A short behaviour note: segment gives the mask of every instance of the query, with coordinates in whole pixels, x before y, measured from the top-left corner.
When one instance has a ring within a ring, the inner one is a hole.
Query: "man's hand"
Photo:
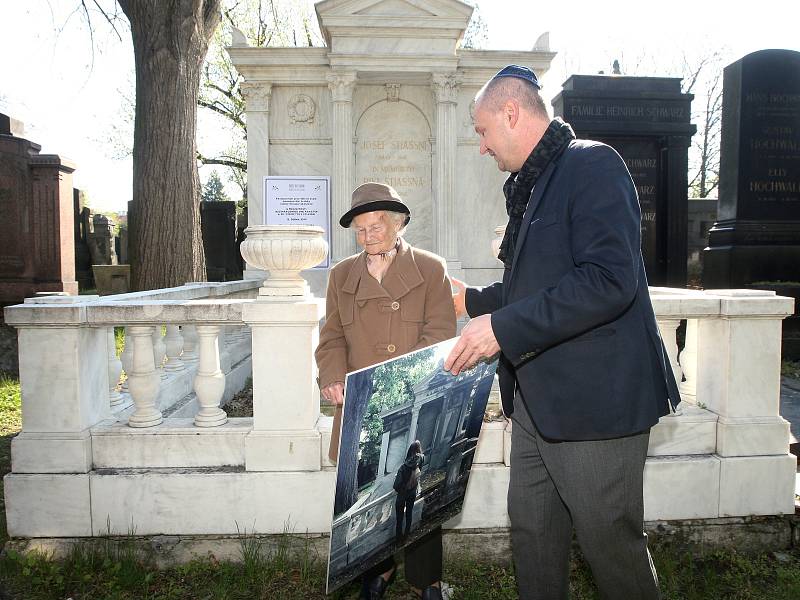
[[[344,390],[344,384],[341,382],[334,382],[321,390],[322,396],[331,404],[337,406],[343,406]]]
[[[466,284],[458,279],[451,277],[451,281],[456,290],[453,294],[453,301],[457,319],[467,315],[465,303]]]
[[[462,371],[469,369],[482,358],[494,356],[500,351],[500,347],[496,339],[491,326],[491,316],[487,314],[474,318],[463,328],[461,336],[446,360],[444,368],[454,375],[458,375]]]

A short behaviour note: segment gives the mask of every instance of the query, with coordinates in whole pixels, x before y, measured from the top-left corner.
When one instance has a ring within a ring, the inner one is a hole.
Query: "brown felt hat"
[[[410,210],[403,202],[396,190],[388,185],[375,182],[368,182],[357,187],[352,193],[351,208],[340,218],[339,222],[342,227],[348,228],[355,216],[368,212],[383,210],[398,212],[406,215],[404,226],[410,221]]]

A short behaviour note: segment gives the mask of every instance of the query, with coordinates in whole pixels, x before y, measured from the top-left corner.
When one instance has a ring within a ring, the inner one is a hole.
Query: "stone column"
[[[28,222],[23,224],[23,228],[31,232],[32,247],[28,249],[33,257],[35,272],[36,291],[62,291],[75,295],[79,292],[75,276],[75,258],[72,174],[76,168],[73,163],[56,155],[36,155],[29,162],[31,177],[31,202],[28,208]],[[23,295],[33,295],[28,292]]]
[[[296,302],[260,300],[243,306],[243,319],[252,327],[253,403],[253,429],[245,439],[245,462],[247,471],[318,471],[321,465],[320,436],[316,426],[320,411],[319,390],[315,381],[316,368],[313,355],[319,339],[318,334],[319,320],[324,314],[324,300],[308,299]],[[275,352],[275,344],[279,339],[280,351]]]
[[[247,141],[247,148],[248,166],[247,170],[248,220],[248,225],[259,225],[264,224],[265,216],[263,212],[263,178],[269,174],[269,114],[272,84],[263,82],[246,82],[240,84],[240,89],[245,99],[246,107]],[[244,279],[263,279],[267,275],[262,271],[246,263]]]
[[[461,262],[457,260],[458,254],[455,169],[457,145],[456,122],[456,109],[459,81],[454,73],[443,74],[432,74],[432,88],[436,105],[436,146],[434,172],[434,194],[435,210],[434,215],[436,252],[446,259],[449,272],[459,278],[463,278]]]
[[[697,339],[697,404],[704,404],[719,416],[715,455],[720,458],[719,495],[719,516],[794,514],[794,494],[797,457],[787,452],[790,434],[789,423],[780,416],[781,321],[793,311],[793,300],[775,296],[771,293],[752,290],[714,290],[705,292],[709,296],[719,298],[720,308],[718,318],[701,319],[698,324]]]
[[[333,138],[332,175],[332,202],[331,211],[332,245],[330,253],[334,263],[354,253],[355,247],[352,234],[338,225],[338,218],[349,209],[353,186],[354,166],[352,107],[352,98],[356,77],[355,73],[350,72],[342,73],[337,72],[328,74],[327,79],[333,102]]]
[[[321,227],[299,226],[289,234],[290,226],[250,227],[240,250],[250,263],[269,270],[280,278],[276,286],[272,286],[272,279],[266,280],[257,300],[242,307],[242,320],[250,326],[252,333],[253,411],[253,429],[245,438],[245,466],[247,471],[319,471],[321,467],[320,435],[317,424],[320,414],[320,394],[315,379],[314,351],[319,341],[319,321],[324,314],[324,301],[310,296],[298,272],[316,265],[325,258],[327,248]],[[301,286],[283,285],[293,280],[302,282]]]
[[[19,375],[22,399],[22,430],[11,442],[12,472],[26,474],[89,473],[92,463],[90,428],[109,416],[109,342],[108,329],[101,327],[87,327],[83,318],[85,302],[95,300],[98,296],[66,296],[26,300],[26,304],[5,309],[6,324],[17,328],[19,349]],[[85,483],[88,496],[88,479]]]

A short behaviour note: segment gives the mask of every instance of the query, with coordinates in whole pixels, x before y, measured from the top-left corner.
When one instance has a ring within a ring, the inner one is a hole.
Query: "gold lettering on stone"
[[[382,101],[369,107],[357,121],[355,152],[355,173],[358,184],[373,181],[390,185],[395,188],[411,210],[413,223],[407,234],[410,243],[428,249],[433,249],[433,205],[431,184],[432,152],[431,131],[428,122],[421,111],[409,101],[401,100],[396,102]]]

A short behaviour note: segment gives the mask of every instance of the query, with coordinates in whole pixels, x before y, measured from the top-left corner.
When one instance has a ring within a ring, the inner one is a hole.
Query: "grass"
[[[76,600],[141,600],[236,600],[241,599],[324,600],[325,565],[306,548],[291,547],[299,543],[295,537],[285,536],[272,552],[266,553],[259,538],[243,535],[241,539],[241,561],[219,561],[211,556],[168,569],[158,570],[149,561],[145,554],[137,550],[131,538],[114,544],[75,547],[64,561],[34,553],[23,555],[9,550],[0,560],[0,581],[5,582],[6,597],[30,600],[72,598]],[[794,600],[800,597],[800,551],[746,555],[732,550],[693,554],[655,544],[653,553],[665,600],[735,599],[740,600]],[[513,570],[510,566],[488,564],[468,557],[458,557],[445,562],[445,579],[456,589],[455,600],[509,600],[517,598]],[[586,564],[577,552],[573,557],[570,576],[571,597],[575,600],[599,599]],[[386,599],[409,600],[415,597],[401,577],[387,591]],[[333,600],[351,599],[358,597],[358,584],[354,583],[328,596]]]
[[[21,405],[19,380],[0,374],[0,547],[7,541],[7,534],[3,482],[2,477],[10,471],[11,461],[11,439],[19,432],[21,425]]]
[[[213,600],[265,599],[276,600],[344,600],[358,597],[358,584],[354,583],[327,597],[324,593],[326,563],[312,552],[305,538],[286,535],[267,553],[263,539],[244,533],[240,537],[240,561],[220,561],[211,556],[159,571],[129,531],[129,536],[97,539],[94,544],[76,545],[66,558],[60,560],[38,553],[21,554],[9,549],[0,558],[0,599],[46,600],[71,598],[75,600]],[[733,550],[699,551],[655,541],[651,546],[665,600],[787,600],[800,598],[800,547],[784,552],[742,553]],[[462,555],[445,561],[445,578],[456,590],[455,600],[501,600],[517,598],[513,570],[510,566],[491,564]],[[18,380],[0,376],[0,545],[7,540],[1,477],[10,470],[10,440],[20,429],[20,397]],[[571,563],[570,582],[573,600],[586,600],[599,598],[587,565],[577,551]],[[387,600],[410,600],[416,598],[401,577],[387,592]]]

